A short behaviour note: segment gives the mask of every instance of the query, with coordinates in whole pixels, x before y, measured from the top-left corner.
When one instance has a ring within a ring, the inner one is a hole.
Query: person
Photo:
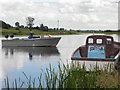
[[[34,32],[30,31],[29,36],[28,38],[32,38],[33,37],[33,33]]]
[[[36,38],[40,38],[40,36],[33,36],[33,32],[31,31],[30,30],[29,37],[27,38],[31,39]]]

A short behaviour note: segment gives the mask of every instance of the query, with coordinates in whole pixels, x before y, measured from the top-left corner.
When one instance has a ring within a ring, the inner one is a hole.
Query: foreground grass
[[[63,63],[62,67],[59,63],[58,66],[59,69],[58,72],[55,72],[55,69],[50,66],[50,67],[45,69],[47,70],[43,73],[45,74],[42,73],[39,75],[37,81],[34,77],[32,80],[31,76],[27,76],[23,71],[23,73],[26,79],[25,81],[20,80],[20,77],[18,81],[16,78],[13,82],[10,82],[8,77],[5,79],[4,88],[8,88],[6,89],[13,88],[23,88],[24,86],[29,89],[36,88],[42,89],[43,88],[51,89],[54,88],[119,88],[119,77],[118,73],[114,68],[112,64],[105,65],[104,67],[99,67],[96,63],[96,66],[94,67],[92,67],[88,70],[85,66],[85,64],[81,65],[78,63],[71,63],[69,66],[67,63],[66,67]],[[43,85],[42,80],[42,74],[45,79],[44,83],[45,85],[45,86]],[[10,83],[13,83],[11,87],[10,84]],[[34,83],[38,82],[37,83],[37,84]]]

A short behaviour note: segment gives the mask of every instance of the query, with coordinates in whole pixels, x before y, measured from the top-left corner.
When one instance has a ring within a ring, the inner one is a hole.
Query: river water
[[[2,49],[1,42],[0,43],[1,48],[0,49],[0,64],[1,68],[0,69],[0,78],[1,84],[0,82],[0,87],[4,87],[4,78],[9,77],[9,81],[11,82],[15,80],[16,77],[16,79],[20,78],[24,80],[25,80],[25,76],[23,74],[24,71],[26,75],[35,78],[39,76],[41,72],[41,68],[44,71],[50,65],[57,70],[58,66],[58,63],[65,64],[69,63],[73,60],[70,59],[72,54],[75,50],[76,49],[80,46],[85,44],[86,38],[88,36],[92,34],[82,34],[80,35],[59,35],[59,37],[62,37],[60,41],[56,47],[15,47],[9,48],[11,47],[3,48]],[[119,41],[120,40],[120,36],[114,34],[110,36],[113,36],[115,41]],[[93,65],[94,63],[94,66],[96,62],[92,62],[90,61],[85,65],[89,67],[89,64]],[[100,64],[104,64],[106,62],[100,62]],[[82,61],[81,63],[83,63]]]

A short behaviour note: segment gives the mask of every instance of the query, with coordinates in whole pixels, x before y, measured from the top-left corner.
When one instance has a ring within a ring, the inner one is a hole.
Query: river
[[[3,83],[5,78],[8,76],[10,81],[11,82],[18,78],[25,79],[25,76],[23,74],[24,71],[26,75],[29,76],[31,75],[34,78],[38,77],[40,75],[41,69],[44,70],[51,64],[51,66],[57,70],[58,66],[58,62],[59,63],[63,64],[62,63],[66,64],[71,62],[72,60],[70,59],[72,54],[80,45],[84,45],[86,40],[86,37],[92,34],[83,34],[79,35],[60,35],[58,36],[62,37],[60,41],[56,47],[15,47],[9,48],[11,47],[3,48],[2,49],[1,42],[0,43],[1,48],[0,49],[0,67],[1,65],[0,72],[0,81],[2,82],[0,87],[4,87]],[[119,41],[120,40],[120,36],[114,34],[110,36],[113,36],[115,41]],[[97,62],[87,62],[89,63],[85,65],[89,66],[88,64],[94,64]],[[103,62],[100,63],[103,64]]]

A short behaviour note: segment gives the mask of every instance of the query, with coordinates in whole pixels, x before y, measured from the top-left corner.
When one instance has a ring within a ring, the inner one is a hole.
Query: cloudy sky
[[[57,22],[59,19],[59,24],[61,28],[72,29],[98,29],[96,30],[103,29],[118,29],[118,4],[114,2],[118,2],[118,0],[0,0],[0,19],[14,26],[15,22],[20,22],[20,24],[26,25],[26,17],[30,16],[35,18],[34,24],[37,25],[43,24],[48,26],[52,28],[55,27],[57,27]]]

